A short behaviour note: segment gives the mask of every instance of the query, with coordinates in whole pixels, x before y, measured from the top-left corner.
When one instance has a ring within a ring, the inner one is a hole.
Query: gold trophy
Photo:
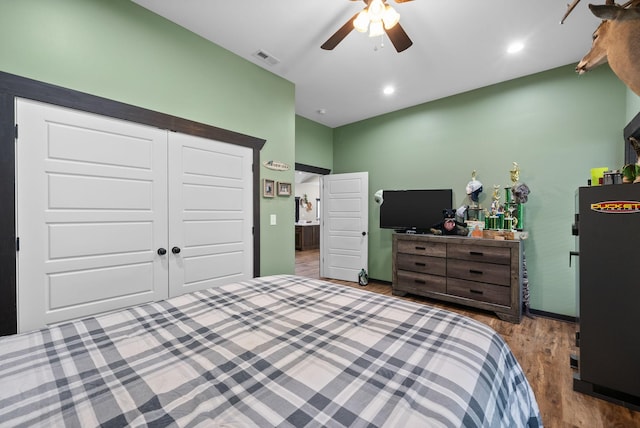
[[[511,229],[517,229],[521,230],[524,226],[523,218],[524,216],[524,209],[523,204],[528,200],[529,189],[527,185],[519,182],[520,170],[518,163],[513,161],[513,168],[509,171],[512,184],[510,189],[505,189],[506,193],[506,207],[510,217],[512,220]]]

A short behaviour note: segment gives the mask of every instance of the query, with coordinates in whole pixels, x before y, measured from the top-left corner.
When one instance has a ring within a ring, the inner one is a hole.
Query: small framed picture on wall
[[[275,181],[270,179],[263,179],[263,197],[274,197],[275,195]]]
[[[291,183],[282,182],[278,182],[277,185],[277,194],[280,196],[290,196],[292,187]]]

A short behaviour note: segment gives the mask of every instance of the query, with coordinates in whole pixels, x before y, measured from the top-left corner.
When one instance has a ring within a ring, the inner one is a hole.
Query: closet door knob
[[[174,246],[171,251],[172,251],[173,254],[178,254],[182,251],[181,250],[179,247],[175,246]]]
[[[157,250],[157,254],[161,256],[165,255],[167,252],[168,251],[164,248],[160,248]]]

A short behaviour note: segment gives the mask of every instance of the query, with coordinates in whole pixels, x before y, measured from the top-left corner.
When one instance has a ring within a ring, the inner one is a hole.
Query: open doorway
[[[321,222],[320,176],[329,174],[330,170],[313,166],[295,163],[295,182],[294,186],[295,204],[295,274],[313,278],[320,278],[320,250]]]

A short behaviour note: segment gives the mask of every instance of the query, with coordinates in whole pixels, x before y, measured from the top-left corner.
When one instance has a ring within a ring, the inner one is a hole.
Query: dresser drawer
[[[397,275],[397,282],[393,284],[394,291],[398,290],[408,292],[414,294],[420,294],[425,291],[441,293],[446,293],[446,278],[441,276],[398,270]]]
[[[511,275],[510,266],[501,264],[485,263],[464,260],[448,259],[446,272],[448,277],[495,284],[508,287],[511,283]]]
[[[442,242],[424,242],[409,240],[402,240],[398,239],[397,244],[397,252],[399,253],[421,255],[436,257],[446,257],[446,243]]]
[[[449,278],[447,282],[447,294],[463,297],[477,301],[481,301],[506,306],[510,306],[510,288],[497,285],[464,280],[461,279]]]
[[[483,262],[509,265],[511,258],[511,252],[510,248],[504,247],[499,247],[476,245],[452,244],[448,244],[447,249],[447,257],[451,259],[469,260]]]
[[[397,269],[401,270],[419,272],[442,276],[446,276],[446,259],[442,258],[409,254],[398,254],[397,259]]]

